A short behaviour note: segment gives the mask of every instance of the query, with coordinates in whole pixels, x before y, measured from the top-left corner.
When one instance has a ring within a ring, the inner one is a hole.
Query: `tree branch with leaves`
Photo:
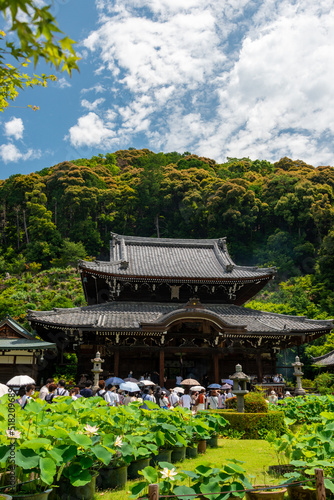
[[[36,68],[37,63],[42,60],[56,70],[65,71],[71,76],[73,70],[78,70],[77,63],[79,59],[73,47],[75,42],[62,32],[50,11],[50,6],[38,7],[34,0],[0,0],[0,10],[3,14],[8,26],[7,33],[0,31],[0,112],[9,106],[9,102],[14,100],[22,89],[37,86],[47,86],[47,80],[56,80],[55,75],[35,74],[31,76],[27,72],[31,64]],[[16,37],[10,37],[13,33]]]

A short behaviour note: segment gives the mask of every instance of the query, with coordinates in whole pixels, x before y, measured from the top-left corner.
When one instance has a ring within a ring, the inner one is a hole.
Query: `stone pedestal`
[[[93,363],[93,368],[91,371],[93,374],[94,378],[92,390],[94,394],[99,390],[99,376],[103,371],[101,368],[101,364],[105,361],[100,358],[100,354],[98,351],[95,358],[91,360]]]
[[[296,355],[295,361],[296,362],[291,364],[294,368],[294,375],[296,378],[296,386],[295,395],[304,395],[307,393],[306,392],[302,387],[301,379],[304,373],[301,370],[302,366],[304,366],[304,364],[300,362],[300,358]]]
[[[238,363],[236,366],[236,373],[229,377],[233,382],[233,392],[237,397],[237,411],[243,413],[244,411],[244,396],[249,392],[246,388],[247,381],[249,381],[249,377],[242,372],[242,366]],[[240,387],[242,389],[239,389],[239,385]]]

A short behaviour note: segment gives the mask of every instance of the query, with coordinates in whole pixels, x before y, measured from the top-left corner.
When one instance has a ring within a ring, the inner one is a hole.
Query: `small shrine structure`
[[[249,309],[242,306],[275,277],[276,269],[236,265],[229,255],[225,238],[213,239],[176,239],[127,236],[111,233],[110,260],[89,262],[81,261],[79,267],[87,306],[68,309],[55,309],[51,311],[28,311],[28,319],[32,326],[43,339],[57,343],[61,352],[76,352],[78,357],[78,373],[88,373],[93,355],[99,351],[104,358],[105,376],[109,373],[125,378],[131,369],[136,377],[146,373],[159,373],[160,385],[174,384],[177,375],[199,379],[205,376],[216,383],[233,371],[240,360],[247,373],[256,375],[260,381],[265,373],[276,373],[276,354],[282,349],[308,342],[329,332],[333,327],[333,321],[312,320],[302,317],[277,314]]]
[[[0,323],[0,383],[5,384],[8,380],[17,375],[27,375],[36,380],[39,368],[42,367],[43,352],[50,350],[54,353],[57,344],[44,341],[36,338],[29,332],[12,318],[8,314]]]

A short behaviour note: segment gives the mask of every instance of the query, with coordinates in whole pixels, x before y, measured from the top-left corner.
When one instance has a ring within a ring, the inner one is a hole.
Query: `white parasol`
[[[155,383],[150,380],[142,380],[137,384],[140,385],[148,386],[152,386],[156,385]]]
[[[16,387],[20,387],[25,386],[29,384],[35,384],[35,380],[30,377],[26,375],[18,375],[20,376],[16,376],[9,380],[6,385]]]
[[[0,384],[0,397],[4,396],[3,395],[8,393],[9,392],[9,388],[5,385],[4,384]]]
[[[196,385],[198,386],[194,386],[189,389],[192,391],[200,391],[206,388],[202,387],[204,386]]]
[[[140,389],[136,383],[130,382],[125,382],[121,384],[119,388],[124,391],[131,392],[131,393],[140,392]]]

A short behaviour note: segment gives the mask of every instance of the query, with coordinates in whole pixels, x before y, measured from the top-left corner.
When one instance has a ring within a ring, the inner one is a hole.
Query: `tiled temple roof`
[[[21,339],[0,339],[0,351],[24,350],[30,351],[37,350],[45,350],[49,349],[56,350],[56,344],[54,343],[46,342],[42,340],[36,340],[31,340],[23,338]]]
[[[228,252],[225,239],[185,239],[151,238],[117,235],[112,233],[112,237],[110,249],[110,261],[97,261],[93,262],[81,261],[79,266],[82,270],[128,277],[132,276],[141,277],[159,277],[216,280],[223,279],[254,279],[273,276],[277,268],[264,268],[241,266],[236,265],[232,260]]]
[[[317,331],[330,331],[334,325],[333,321],[317,320],[311,320],[304,317],[284,315],[254,310],[233,305],[224,305],[210,304],[200,305],[193,308],[187,305],[164,303],[111,302],[103,304],[67,309],[55,309],[51,311],[28,311],[28,321],[57,328],[62,327],[67,328],[118,331],[144,331],[150,324],[155,325],[162,323],[172,323],[175,316],[184,318],[205,317],[232,327],[240,327],[247,333],[255,334],[270,333],[274,335],[281,334],[291,335],[299,333],[305,333]]]
[[[56,344],[48,342],[36,338],[21,325],[8,315],[4,319],[0,321],[0,351],[23,350],[31,351],[32,350],[56,349]],[[4,327],[8,326],[11,332],[4,334]]]
[[[334,366],[334,350],[322,356],[318,357],[312,358],[312,363],[318,366]]]

